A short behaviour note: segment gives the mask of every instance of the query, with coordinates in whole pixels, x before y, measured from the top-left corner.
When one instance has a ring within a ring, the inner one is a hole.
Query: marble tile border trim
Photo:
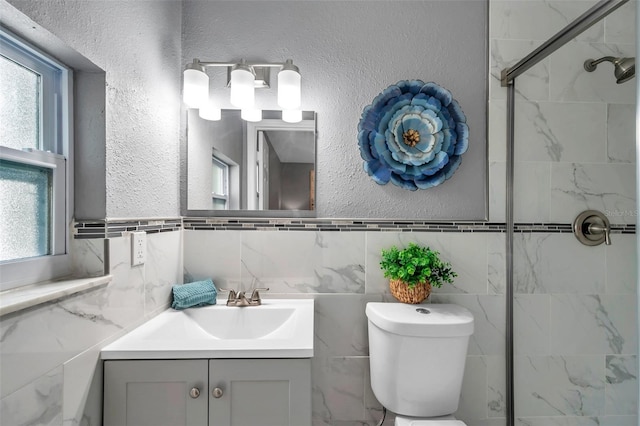
[[[143,218],[139,219],[118,219],[96,220],[77,220],[74,225],[73,234],[74,239],[116,238],[121,237],[128,232],[144,231],[149,234],[163,232],[170,232],[182,229],[182,218],[156,218],[150,219]]]
[[[144,231],[148,233],[169,232],[182,229],[193,230],[290,231],[322,231],[345,232],[363,231],[370,232],[453,232],[463,233],[472,232],[505,233],[507,224],[498,222],[427,221],[415,220],[345,219],[316,219],[294,218],[289,219],[249,218],[235,218],[186,217],[166,219],[90,220],[79,220],[74,225],[74,238],[79,239],[104,238],[115,238],[123,236],[126,232]],[[516,223],[514,233],[572,233],[572,225],[561,223]],[[611,232],[615,234],[635,234],[636,226],[632,224],[613,224]]]

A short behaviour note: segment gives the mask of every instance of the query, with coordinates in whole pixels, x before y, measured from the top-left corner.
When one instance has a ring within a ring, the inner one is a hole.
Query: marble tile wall
[[[182,231],[148,235],[147,262],[142,266],[130,267],[130,240],[128,236],[108,240],[106,246],[104,239],[73,240],[74,261],[78,272],[89,274],[101,274],[105,264],[109,265],[113,279],[107,286],[4,316],[0,322],[0,399],[0,425],[101,425],[101,392],[91,391],[96,387],[101,388],[101,374],[98,360],[101,347],[166,308],[170,298],[171,285],[182,282]]]
[[[361,425],[375,425],[381,414],[381,408],[370,388],[369,377],[367,322],[365,314],[366,303],[372,301],[393,300],[379,266],[381,248],[417,242],[439,250],[443,257],[451,261],[459,275],[453,285],[434,290],[432,301],[457,303],[470,309],[476,318],[476,330],[471,340],[460,407],[457,416],[471,425],[504,425],[504,341],[504,233],[381,232],[271,231],[212,231],[184,230],[184,257],[185,281],[212,277],[217,286],[248,289],[253,284],[271,288],[263,297],[309,297],[315,299],[316,309],[315,355],[312,362],[313,406],[313,426],[330,425],[342,426]]]
[[[587,248],[567,234],[524,233],[514,235],[515,412],[518,426],[635,425],[638,399],[636,353],[637,331],[635,327],[637,279],[635,275],[635,235],[616,235],[612,245]],[[636,39],[634,16],[637,2],[630,2],[564,46],[516,80],[514,214],[516,222],[571,223],[578,213],[587,209],[601,210],[615,225],[636,223],[635,190],[635,83],[616,84],[611,63],[601,64],[594,73],[584,72],[584,60],[606,56],[634,56]],[[491,221],[504,220],[504,197],[506,126],[505,89],[501,87],[498,78],[501,70],[515,63],[595,3],[587,1],[554,1],[533,0],[525,2],[490,1],[490,137]]]

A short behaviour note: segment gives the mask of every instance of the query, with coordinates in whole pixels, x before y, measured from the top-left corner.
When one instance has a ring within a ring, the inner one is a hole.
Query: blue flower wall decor
[[[461,163],[461,155],[467,151],[469,131],[464,113],[449,91],[433,82],[425,83],[419,80],[399,82],[390,86],[376,96],[372,103],[364,108],[358,127],[358,140],[361,156],[364,160],[364,169],[377,184],[384,185],[390,181],[399,187],[410,190],[425,189],[439,185],[451,177]]]

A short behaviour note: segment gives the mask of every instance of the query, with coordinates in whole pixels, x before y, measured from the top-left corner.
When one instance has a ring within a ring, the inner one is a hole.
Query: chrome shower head
[[[593,72],[599,63],[606,61],[610,62],[614,64],[614,73],[617,83],[621,84],[633,78],[635,74],[635,58],[630,57],[622,58],[618,58],[607,56],[596,60],[588,59],[584,64],[584,69],[588,72]]]

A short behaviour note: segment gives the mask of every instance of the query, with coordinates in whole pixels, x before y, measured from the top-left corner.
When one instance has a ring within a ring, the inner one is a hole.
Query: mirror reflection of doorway
[[[251,176],[247,176],[248,188],[248,208],[258,210],[313,210],[315,206],[315,145],[313,141],[315,137],[314,132],[308,129],[291,130],[274,127],[261,128],[258,123],[255,128],[255,133],[248,129],[247,148],[247,170],[252,171]],[[250,138],[251,133],[256,136]]]

